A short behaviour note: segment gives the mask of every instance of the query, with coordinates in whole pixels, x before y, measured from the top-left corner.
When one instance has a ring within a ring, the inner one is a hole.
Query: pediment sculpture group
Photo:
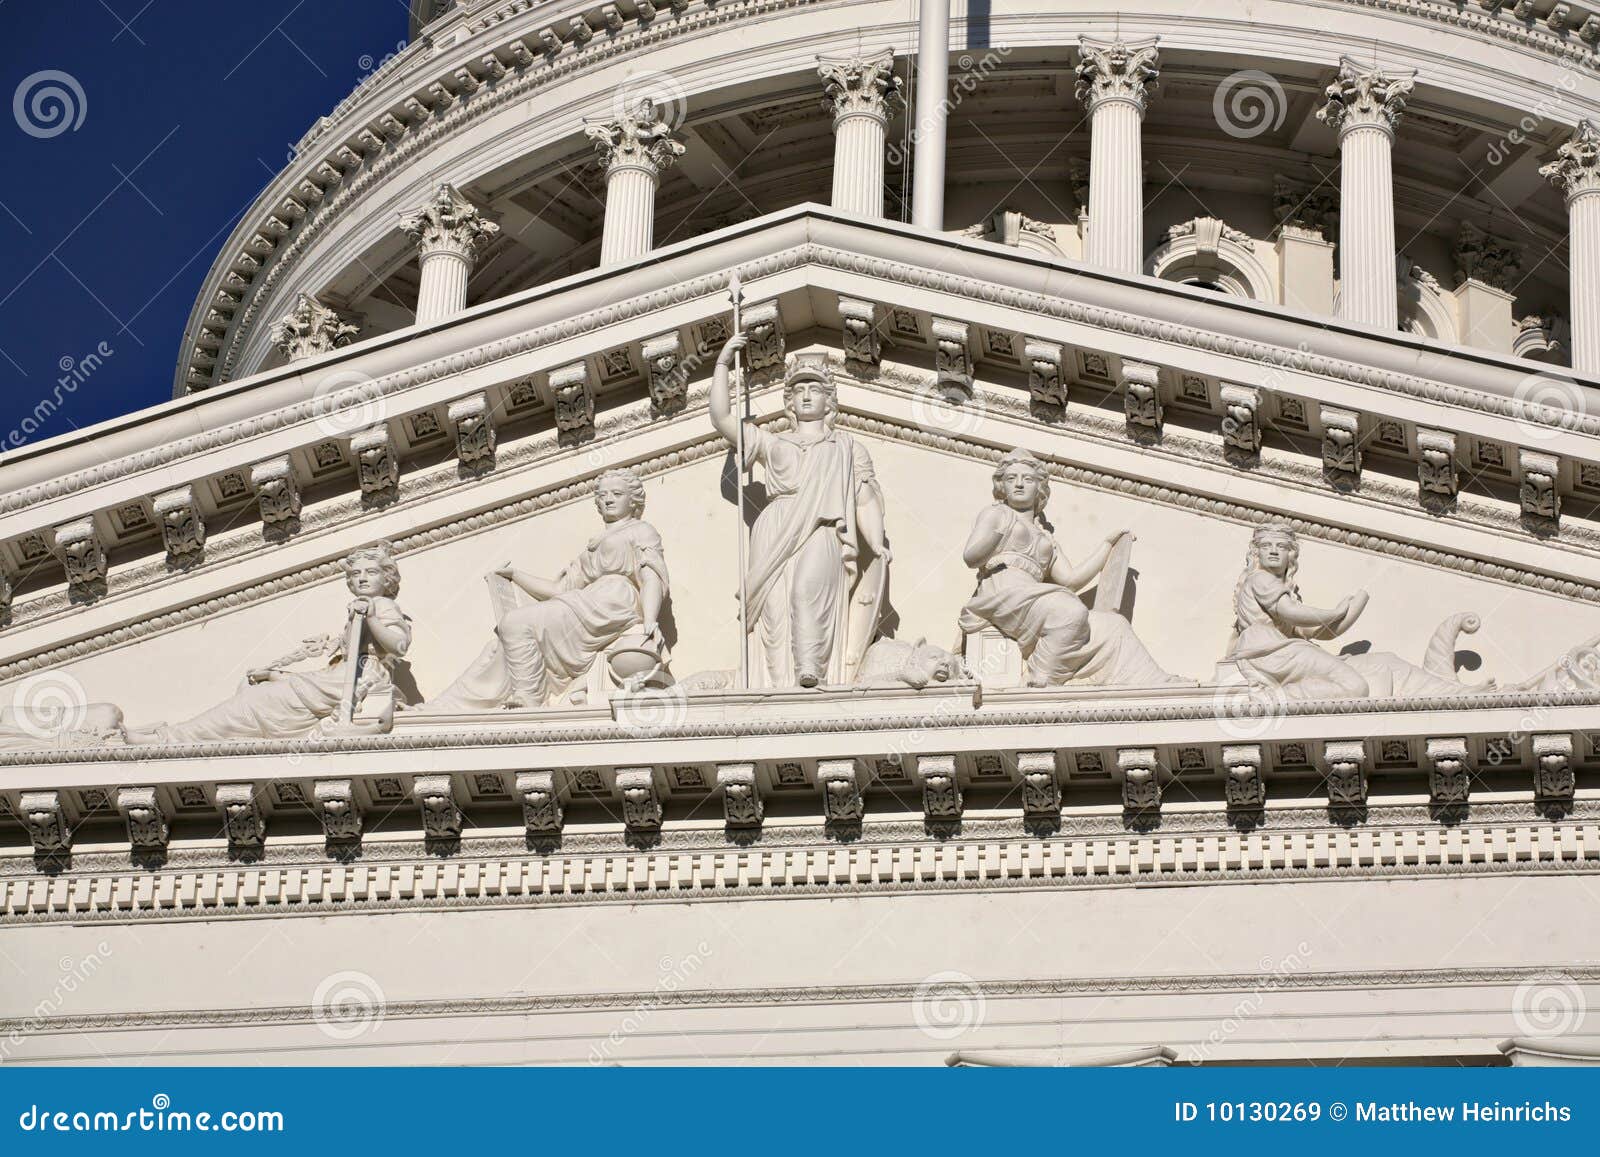
[[[729,366],[745,340],[737,335],[721,353],[708,400],[712,424],[743,456],[743,469],[761,468],[767,499],[749,527],[744,581],[746,661],[750,686],[771,689],[883,684],[914,688],[972,678],[976,639],[1013,647],[1030,688],[1199,686],[1161,668],[1120,610],[1133,538],[1124,532],[1109,536],[1075,564],[1061,548],[1046,517],[1051,478],[1046,464],[1022,448],[1001,455],[992,474],[992,501],[976,515],[961,555],[977,581],[960,615],[957,649],[879,636],[893,554],[886,530],[885,497],[866,446],[835,426],[836,390],[825,360],[793,359],[783,381],[787,428],[770,429],[735,417]],[[646,520],[644,482],[630,469],[602,473],[594,489],[601,527],[553,578],[506,566],[487,575],[498,623],[474,663],[440,694],[409,709],[438,715],[573,705],[673,685],[661,622],[671,586],[662,535]],[[394,671],[412,643],[411,623],[398,605],[399,569],[387,543],[354,550],[342,563],[351,597],[342,631],[309,639],[285,657],[251,671],[235,694],[184,723],[125,729],[113,705],[92,705],[86,729],[129,742],[187,743],[388,729],[389,714],[360,710],[368,701],[393,702]],[[1292,528],[1271,522],[1255,530],[1234,591],[1234,635],[1212,683],[1236,682],[1282,701],[1466,694],[1479,689],[1457,680],[1454,659],[1457,634],[1478,628],[1474,615],[1452,614],[1440,626],[1420,666],[1386,651],[1339,655],[1319,644],[1349,631],[1369,601],[1362,590],[1325,609],[1304,602],[1297,584],[1299,544]],[[1501,690],[1572,690],[1597,686],[1593,644],[1583,644],[1537,676]],[[702,672],[677,682],[687,691],[732,686],[733,672]],[[17,720],[0,716],[0,746],[16,746]]]

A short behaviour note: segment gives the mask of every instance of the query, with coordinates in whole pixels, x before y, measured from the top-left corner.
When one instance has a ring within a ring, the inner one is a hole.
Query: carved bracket
[[[1068,388],[1064,376],[1062,362],[1062,347],[1058,344],[1029,338],[1024,342],[1029,378],[1030,404],[1036,415],[1059,418],[1066,407],[1068,399]]]
[[[398,460],[388,426],[380,424],[358,432],[351,437],[350,447],[357,464],[358,480],[363,501],[370,503],[381,503],[393,500],[397,493],[399,469]]]
[[[1471,785],[1471,770],[1466,739],[1458,738],[1430,739],[1426,740],[1426,756],[1429,763],[1429,785],[1431,802],[1436,813],[1459,812],[1468,802]]]
[[[1022,783],[1022,804],[1025,818],[1047,819],[1059,822],[1062,796],[1057,770],[1056,757],[1053,751],[1039,752],[1022,752],[1017,755],[1018,768]]]
[[[176,564],[186,563],[196,558],[202,553],[205,541],[206,531],[202,513],[195,500],[192,486],[185,485],[156,495],[153,500],[154,511],[160,523],[163,542],[169,562]]]
[[[1558,485],[1560,474],[1560,459],[1554,455],[1519,448],[1519,463],[1521,474],[1519,489],[1519,500],[1524,523],[1537,534],[1553,534],[1559,529],[1560,499]]]
[[[96,597],[103,593],[108,574],[107,560],[101,540],[92,518],[83,518],[55,528],[54,533],[55,544],[63,564],[71,598],[78,600]]]
[[[558,445],[573,446],[590,440],[595,436],[594,417],[594,400],[590,385],[587,363],[578,362],[552,370],[549,376],[549,384],[554,398],[555,418],[558,434]]]
[[[142,857],[163,858],[166,850],[170,834],[170,825],[153,786],[119,788],[116,801],[117,808],[124,818],[133,854],[136,860]]]
[[[452,402],[447,409],[447,417],[455,425],[457,455],[460,466],[473,473],[488,471],[494,467],[497,442],[496,426],[488,405],[486,394],[481,392]]]
[[[843,345],[847,363],[853,363],[855,369],[875,373],[881,361],[881,340],[877,328],[877,305],[865,300],[841,297],[838,302],[842,321]]]
[[[681,339],[676,331],[645,341],[641,347],[641,355],[645,365],[653,414],[659,417],[675,414],[685,408],[687,397],[687,376],[683,363]]]
[[[525,830],[530,837],[548,837],[561,833],[564,815],[552,771],[526,771],[516,775],[516,790],[522,804]]]
[[[1328,741],[1323,747],[1323,767],[1328,789],[1329,808],[1336,820],[1357,818],[1365,808],[1367,797],[1367,757],[1365,745],[1362,741]]]
[[[1259,744],[1223,745],[1222,760],[1225,777],[1226,804],[1230,810],[1258,811],[1264,807],[1266,800],[1265,782],[1262,773],[1262,750]]]
[[[763,821],[764,811],[754,764],[718,764],[716,783],[723,796],[725,823],[728,828],[741,829],[758,828]]]
[[[1356,412],[1324,405],[1320,409],[1320,420],[1322,427],[1322,449],[1324,477],[1336,490],[1351,491],[1359,488],[1362,469],[1362,455],[1359,434],[1359,416]]]
[[[939,389],[953,400],[971,400],[974,372],[969,343],[970,328],[966,323],[935,317],[931,323],[931,332],[935,347],[935,370]]]
[[[302,507],[301,498],[289,458],[285,455],[258,463],[251,467],[251,485],[256,495],[262,520],[266,529],[288,530],[297,522]]]
[[[619,769],[616,775],[616,786],[622,801],[624,823],[629,832],[638,835],[652,836],[660,831],[662,820],[662,803],[656,787],[654,771],[651,767]]]
[[[832,824],[860,824],[865,812],[860,775],[853,759],[824,759],[818,763],[818,781],[822,796],[825,822]]]
[[[1224,382],[1220,391],[1222,409],[1221,428],[1227,459],[1237,465],[1248,465],[1258,461],[1262,442],[1260,418],[1260,391],[1253,387]]]
[[[1159,385],[1159,367],[1149,363],[1125,360],[1121,363],[1121,382],[1123,393],[1123,407],[1129,435],[1137,441],[1151,442],[1160,439],[1164,417]]]
[[[326,841],[330,848],[346,847],[359,843],[363,827],[363,816],[350,779],[316,781],[313,786],[313,797]]]
[[[26,828],[36,856],[47,858],[59,857],[70,851],[71,831],[59,792],[53,791],[23,792],[19,799],[18,813]]]
[[[216,800],[223,818],[230,857],[250,861],[260,858],[264,847],[266,821],[258,802],[253,783],[225,783],[216,787]]]
[[[956,758],[953,754],[918,756],[916,763],[917,774],[921,782],[925,822],[931,830],[947,830],[961,819],[963,801],[956,769]]]
[[[1570,813],[1575,796],[1575,776],[1572,766],[1573,741],[1569,734],[1537,734],[1532,737],[1534,761],[1534,791],[1536,808],[1550,819],[1559,819]]]
[[[749,341],[744,352],[748,368],[752,373],[776,367],[782,367],[785,355],[785,335],[777,301],[768,301],[754,305],[743,311],[741,321]]]
[[[1458,478],[1455,459],[1457,439],[1455,433],[1448,431],[1422,428],[1417,430],[1419,499],[1424,508],[1437,512],[1453,509],[1458,492]]]
[[[464,818],[456,802],[452,780],[448,774],[418,775],[413,782],[413,797],[418,804],[425,840],[448,844],[460,839]]]
[[[1119,749],[1116,762],[1122,778],[1122,798],[1125,813],[1131,816],[1139,815],[1152,816],[1159,811],[1161,793],[1158,762],[1154,748]]]

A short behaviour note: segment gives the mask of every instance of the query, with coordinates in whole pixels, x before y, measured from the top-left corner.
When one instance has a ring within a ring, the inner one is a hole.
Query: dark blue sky
[[[403,0],[27,0],[0,0],[0,175],[0,450],[42,398],[62,393],[62,406],[28,440],[53,436],[168,399],[186,316],[210,263],[247,206],[281,168],[293,143],[407,37],[407,11]],[[43,88],[66,92],[80,112],[62,132],[57,102],[30,113],[28,97]],[[103,343],[110,354],[71,391],[59,391],[58,379]],[[64,72],[82,92],[81,105],[61,78],[36,76]]]

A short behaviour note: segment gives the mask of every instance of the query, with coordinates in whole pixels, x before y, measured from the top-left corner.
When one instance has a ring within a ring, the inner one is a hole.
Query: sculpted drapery
[[[536,601],[502,611],[495,636],[466,671],[440,695],[428,701],[428,710],[451,711],[487,710],[503,707],[537,707],[584,699],[585,677],[612,646],[631,638],[665,654],[657,622],[669,584],[661,537],[643,518],[643,483],[632,470],[608,471],[596,483],[596,504],[606,525],[554,580],[542,579],[506,565],[487,577],[515,586]]]
[[[745,467],[763,466],[767,501],[750,530],[747,570],[747,645],[751,684],[758,687],[812,687],[851,681],[875,633],[885,591],[890,553],[884,534],[881,493],[869,454],[860,443],[832,426],[837,397],[825,364],[798,362],[786,376],[784,394],[793,429],[778,434],[744,422]],[[718,362],[709,402],[714,426],[735,446],[741,436],[732,406],[730,372],[733,353],[745,346],[743,335],[730,340]]]
[[[960,614],[960,629],[969,634],[990,626],[1017,643],[1026,664],[1028,685],[1040,688],[1073,684],[1152,686],[1184,681],[1161,669],[1120,614],[1106,610],[1089,610],[1075,592],[1100,574],[1122,532],[1110,536],[1082,566],[1072,569],[1042,519],[1049,495],[1048,476],[1041,462],[1025,450],[1013,450],[1001,458],[994,473],[994,503],[978,514],[964,551],[964,560],[978,571],[978,586]]]

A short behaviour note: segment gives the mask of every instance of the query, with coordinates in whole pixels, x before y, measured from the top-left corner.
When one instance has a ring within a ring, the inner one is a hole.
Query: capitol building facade
[[[1114,1064],[1578,1064],[1600,1060],[1600,725],[1600,5],[1588,0],[1334,0],[1108,9],[942,0],[412,0],[412,40],[309,130],[215,258],[187,320],[170,402],[0,456],[0,950],[0,1061],[12,1063]]]

